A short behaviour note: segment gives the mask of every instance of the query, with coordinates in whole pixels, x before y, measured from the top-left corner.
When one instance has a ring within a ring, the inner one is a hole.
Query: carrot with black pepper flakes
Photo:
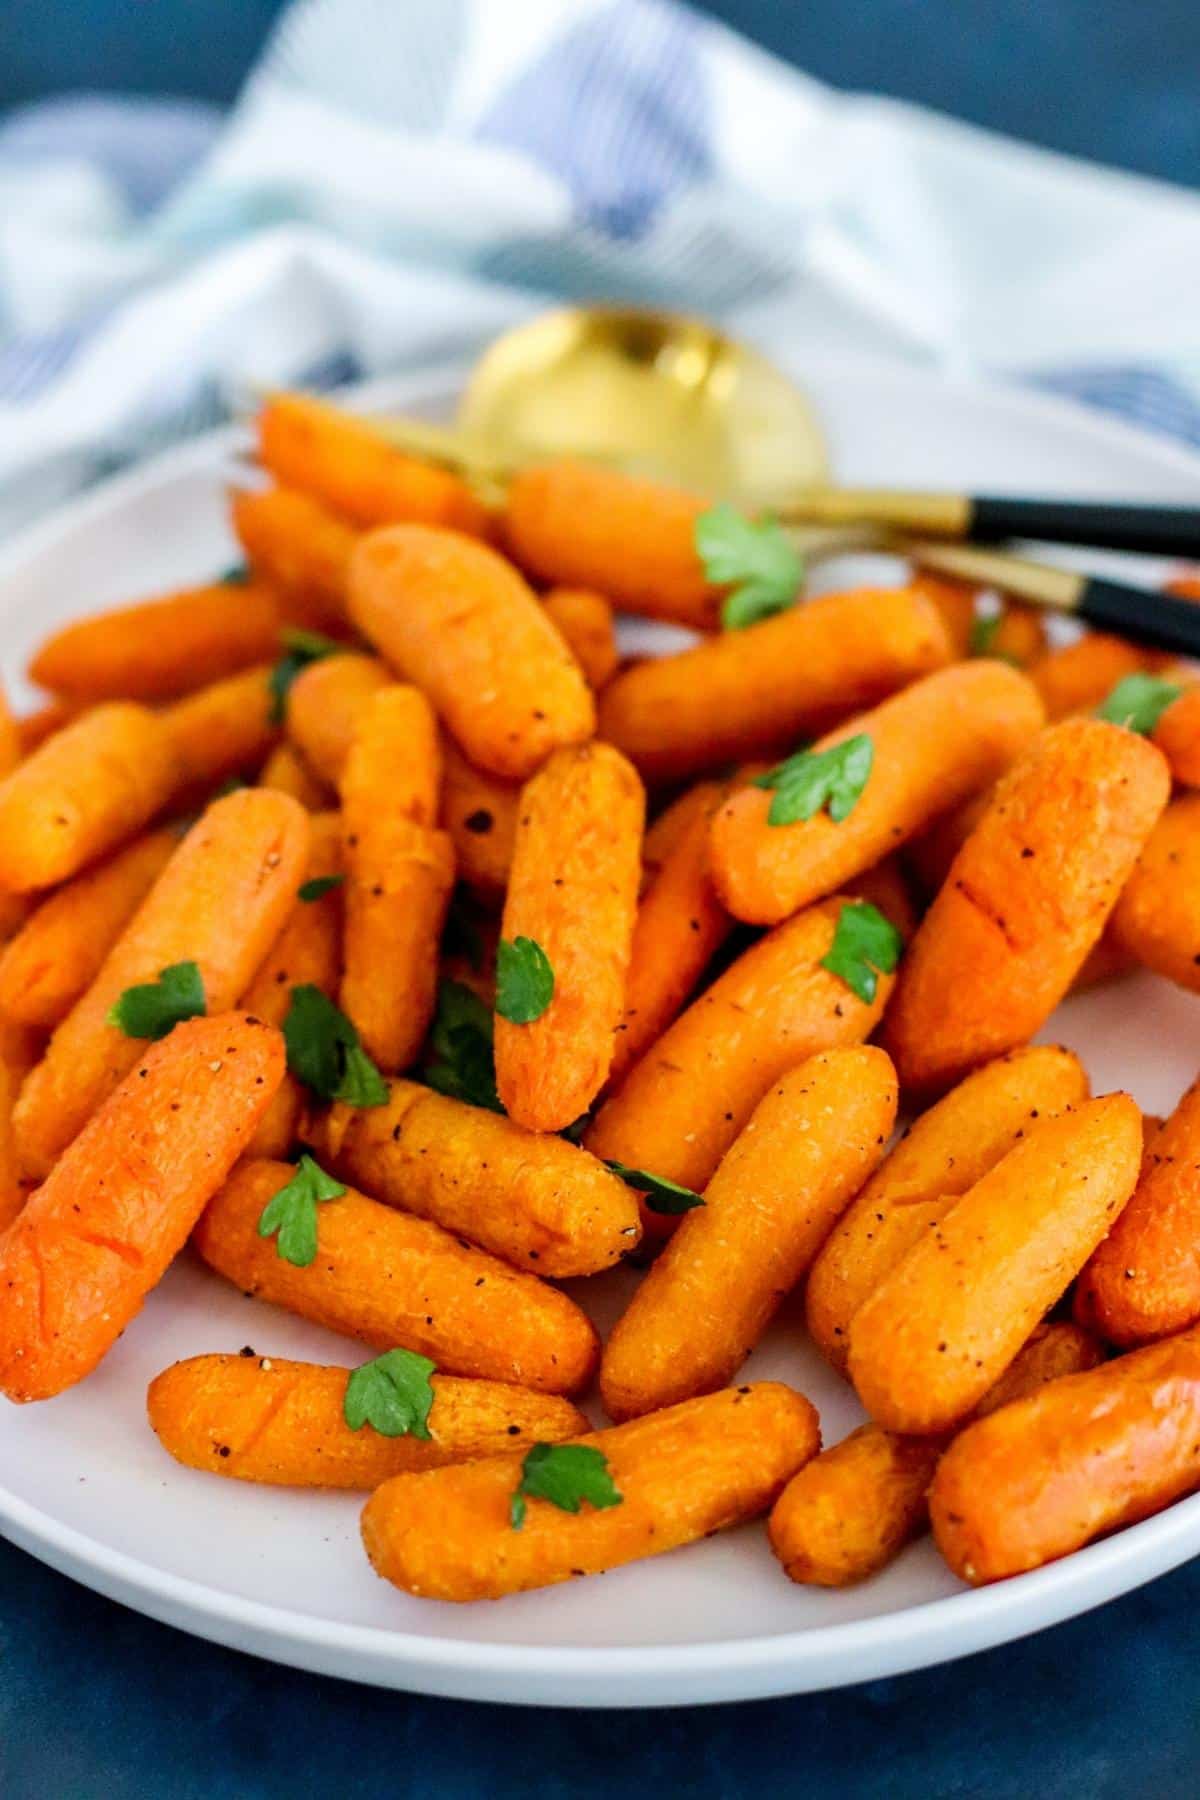
[[[359,533],[307,495],[282,486],[263,491],[234,491],[230,497],[231,522],[252,569],[281,594],[288,616],[319,630],[336,631],[345,627],[345,596],[348,566]]]
[[[259,786],[288,794],[313,814],[328,810],[334,805],[336,797],[332,789],[309,767],[296,747],[288,741],[276,745],[264,764],[258,779]]]
[[[1092,631],[1071,644],[1051,651],[1030,666],[1030,677],[1042,697],[1049,721],[1061,720],[1072,714],[1090,711],[1100,704],[1123,678],[1149,668],[1153,660],[1150,653],[1124,639]]]
[[[392,679],[385,665],[375,657],[349,652],[315,660],[299,673],[291,685],[286,700],[286,732],[317,777],[336,787],[364,712],[377,693],[391,685]]]
[[[0,1242],[0,1286],[6,1297],[0,1312],[0,1389],[15,1401],[49,1399],[89,1375],[120,1336],[185,1242],[199,1214],[243,1150],[285,1070],[285,1050],[279,1033],[246,1015],[231,1013],[183,1022],[156,1046],[140,1046],[141,1056],[62,1155],[44,1184],[32,1195]]]
[[[511,865],[521,791],[520,785],[474,768],[448,735],[443,741],[444,764],[440,822],[453,840],[458,876],[484,899],[494,899],[505,891]]]

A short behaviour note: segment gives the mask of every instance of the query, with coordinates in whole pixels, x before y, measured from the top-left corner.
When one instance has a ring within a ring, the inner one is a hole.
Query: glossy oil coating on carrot
[[[599,697],[600,734],[622,749],[650,780],[677,779],[775,749],[781,741],[794,743],[828,728],[951,660],[951,647],[937,610],[925,596],[911,589],[863,589],[820,597],[742,630],[723,633],[681,654],[640,662],[614,677]]]
[[[786,1482],[820,1447],[818,1417],[806,1398],[781,1384],[766,1381],[714,1394],[575,1440],[603,1454],[621,1503],[571,1514],[541,1499],[530,1498],[521,1530],[513,1530],[509,1511],[521,1474],[521,1455],[497,1457],[425,1474],[399,1476],[378,1489],[366,1506],[361,1527],[368,1555],[378,1573],[413,1595],[446,1601],[492,1599],[594,1573],[679,1547],[763,1513]]]
[[[1192,1330],[1082,1373],[1069,1375],[976,1423],[958,1437],[940,1462],[930,1494],[930,1511],[937,1545],[956,1575],[977,1585],[1019,1574],[1066,1555],[1100,1535],[1149,1516],[1200,1485],[1200,1336]]]
[[[1167,758],[1174,780],[1190,789],[1200,787],[1200,683],[1189,687],[1162,712],[1151,739]]]
[[[589,1274],[611,1266],[636,1247],[640,1236],[637,1200],[629,1187],[588,1153],[556,1135],[530,1133],[502,1115],[472,1106],[412,1082],[392,1081],[387,1106],[362,1110],[340,1105],[310,1123],[310,1137],[331,1168],[389,1204],[432,1220],[519,1266],[556,1279]]]
[[[202,1209],[239,1156],[284,1072],[286,1054],[280,1033],[245,1015],[232,1013],[181,1023],[159,1045],[141,1045],[137,1063],[68,1148],[0,1241],[0,1389],[15,1401],[45,1400],[89,1375],[120,1336],[186,1240]]]
[[[529,1023],[514,1023],[498,1015],[495,1022],[496,1077],[500,1099],[513,1119],[532,1130],[553,1131],[565,1128],[587,1110],[607,1078],[623,1009],[640,879],[645,800],[641,782],[628,761],[610,746],[600,742],[555,752],[523,789],[501,932],[502,941],[531,940],[541,947],[553,971],[553,995],[541,1016]]]
[[[989,808],[958,854],[906,955],[883,1032],[905,1089],[937,1092],[972,1068],[1033,1036],[1074,981],[1169,796],[1166,761],[1146,740],[1119,726],[1088,719],[1067,721],[1042,732],[998,785]]]
[[[453,841],[458,877],[484,898],[493,899],[505,890],[511,864],[521,790],[520,785],[474,768],[451,738],[443,739],[444,763],[440,822]]]
[[[379,691],[364,709],[341,777],[343,848],[346,874],[344,966],[339,1003],[358,1029],[367,1054],[389,1074],[408,1067],[417,1057],[434,1013],[438,975],[438,949],[454,879],[454,852],[449,835],[436,829],[442,762],[437,723],[428,701],[418,689],[398,684]]]
[[[934,1224],[859,1308],[851,1325],[849,1370],[864,1406],[878,1423],[902,1432],[929,1433],[949,1428],[975,1407],[1116,1220],[1137,1180],[1142,1144],[1141,1114],[1126,1094],[1089,1101],[1037,1126]]]
[[[151,1383],[147,1398],[149,1421],[167,1452],[186,1466],[241,1480],[285,1486],[372,1490],[393,1476],[504,1453],[539,1442],[559,1443],[587,1430],[587,1420],[569,1400],[506,1383],[432,1375],[434,1401],[427,1420],[429,1438],[382,1435],[369,1424],[352,1430],[344,1416],[348,1369],[242,1353],[238,1355],[200,1355],[172,1365]]]
[[[596,464],[562,460],[519,471],[510,486],[503,524],[505,547],[523,569],[543,583],[596,589],[620,609],[707,630],[717,625],[721,590],[709,583],[694,544],[696,522],[712,503],[679,489]]]
[[[464,532],[485,533],[489,528],[489,513],[458,476],[399,451],[366,419],[357,418],[309,395],[279,392],[261,410],[258,417],[259,459],[277,482],[311,496],[350,523],[364,529],[406,521],[419,521]]]
[[[352,619],[400,676],[423,689],[469,759],[480,768],[510,779],[527,778],[555,747],[584,742],[596,729],[593,699],[582,672],[553,623],[519,573],[494,550],[456,534],[414,524],[371,533],[357,549],[351,563],[349,606]]]
[[[54,693],[85,702],[109,700],[165,701],[195,690],[275,655],[282,616],[278,600],[268,589],[253,583],[214,583],[90,616],[68,625],[45,641],[29,663],[30,678]]]
[[[1200,851],[1200,794],[1184,793],[1170,803],[1151,832],[1113,910],[1109,931],[1114,944],[1145,966],[1192,991],[1200,991]]]
[[[1019,1049],[973,1072],[928,1111],[918,1117],[830,1234],[811,1270],[805,1292],[808,1332],[829,1361],[845,1373],[851,1323],[862,1304],[901,1260],[983,1175],[1038,1123],[1089,1097],[1088,1079],[1081,1063],[1070,1051],[1053,1045]]]
[[[609,1338],[601,1362],[600,1385],[606,1410],[615,1421],[636,1416],[715,1389],[731,1379],[765,1331],[779,1305],[804,1274],[837,1217],[879,1161],[896,1118],[897,1086],[890,1060],[877,1048],[857,1047],[828,1051],[785,1073],[760,1102],[706,1187],[703,1206],[690,1211],[645,1277]]]
[[[335,798],[332,788],[322,781],[308,765],[299,751],[292,743],[285,741],[276,745],[265,762],[259,776],[258,785],[290,795],[309,811],[314,813],[327,810],[333,806]]]
[[[601,1109],[583,1140],[593,1153],[702,1191],[760,1100],[783,1073],[820,1051],[862,1042],[874,1029],[891,989],[893,977],[880,974],[874,1001],[862,1002],[840,978],[820,965],[832,945],[844,898],[834,896],[771,931],[734,962],[662,1035]]]
[[[1048,718],[1053,721],[1081,712],[1090,711],[1100,704],[1124,677],[1148,668],[1150,653],[1124,639],[1104,633],[1090,631],[1071,644],[1051,651],[1031,666],[1030,677],[1041,694]]]
[[[170,859],[178,844],[178,834],[167,828],[143,835],[103,863],[92,866],[45,898],[0,954],[0,1010],[11,1019],[30,1025],[50,1028],[58,1024],[92,982],[112,946]]]
[[[106,958],[94,981],[56,1030],[44,1056],[23,1085],[14,1117],[23,1170],[40,1178],[138,1058],[145,1046],[108,1022],[108,1014],[128,986],[155,981],[163,969],[185,960],[198,964],[209,1012],[220,1013],[237,1002],[283,924],[303,875],[309,840],[308,816],[289,797],[260,790],[241,790],[216,801],[191,829]]]
[[[590,687],[598,692],[615,673],[619,661],[612,606],[604,596],[586,588],[555,587],[543,595],[543,606],[581,668]]]
[[[1080,1280],[1080,1310],[1110,1342],[1125,1347],[1172,1335],[1200,1319],[1200,1081],[1191,1085],[1172,1113],[1148,1141],[1138,1186],[1108,1238],[1098,1247]]]
[[[18,894],[64,881],[132,836],[161,810],[179,782],[180,766],[173,738],[160,717],[134,703],[111,703],[94,708],[52,736],[0,782],[0,886]]]
[[[848,1586],[879,1572],[928,1527],[928,1489],[946,1445],[945,1437],[910,1437],[868,1422],[816,1457],[789,1483],[773,1509],[769,1523],[770,1544],[790,1578],[798,1583],[830,1587]],[[1099,1342],[1079,1327],[1065,1322],[1040,1326],[977,1408],[976,1418],[1031,1392],[1062,1375],[1096,1366],[1103,1359]]]
[[[384,1349],[400,1346],[428,1355],[444,1372],[514,1383],[553,1393],[575,1393],[585,1386],[595,1367],[599,1345],[589,1320],[571,1300],[533,1275],[520,1272],[426,1220],[403,1214],[350,1188],[344,1197],[318,1206],[318,1255],[309,1267],[298,1267],[279,1257],[274,1241],[259,1237],[258,1222],[269,1200],[295,1174],[291,1164],[245,1160],[207,1207],[193,1239],[202,1258],[239,1288],[328,1328]]]
[[[301,671],[290,688],[286,704],[286,731],[313,771],[326,782],[336,787],[364,712],[377,693],[393,682],[384,664],[374,657],[349,652],[317,660]]]
[[[234,491],[230,496],[231,523],[252,568],[283,596],[288,613],[322,630],[344,625],[346,582],[350,557],[359,534],[309,496],[289,488],[276,487],[265,491]]]
[[[844,885],[932,821],[996,780],[1044,722],[1040,699],[1028,679],[1005,663],[979,659],[931,674],[814,745],[818,753],[859,735],[871,740],[873,759],[864,785],[848,816],[836,821],[824,808],[810,818],[779,826],[768,823],[776,794],[757,785],[742,786],[716,813],[711,832],[710,868],[719,899],[734,916],[752,923],[774,924],[811,901]]]
[[[262,664],[207,686],[167,707],[162,715],[182,768],[181,790],[184,795],[201,794],[223,781],[255,772],[279,737],[279,727],[273,722],[268,684],[270,665]]]

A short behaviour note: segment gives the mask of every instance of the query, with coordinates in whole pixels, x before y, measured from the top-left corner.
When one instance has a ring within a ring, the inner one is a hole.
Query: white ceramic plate
[[[638,1706],[731,1700],[828,1687],[909,1670],[1022,1636],[1133,1588],[1200,1551],[1200,1495],[1048,1569],[978,1593],[961,1589],[927,1542],[913,1546],[885,1575],[843,1594],[796,1588],[782,1577],[758,1525],[592,1580],[487,1606],[455,1608],[409,1599],[374,1578],[359,1545],[357,1498],[256,1489],[180,1469],[160,1450],[143,1417],[147,1381],[175,1358],[250,1344],[264,1352],[354,1363],[355,1346],[243,1297],[185,1256],[99,1371],[78,1389],[42,1406],[0,1410],[0,1528],[16,1543],[98,1591],[191,1632],[296,1666],[383,1685],[495,1701],[583,1706]],[[857,361],[796,370],[811,388],[831,436],[835,467],[844,479],[1197,501],[1200,462],[1158,441],[1037,397],[973,387]],[[216,571],[237,555],[223,517],[220,465],[231,440],[227,433],[187,446],[83,498],[0,558],[0,642],[9,679],[17,680],[25,652],[49,627],[81,612]],[[1097,1091],[1127,1085],[1146,1108],[1165,1112],[1196,1073],[1200,1000],[1140,975],[1066,1004],[1046,1032],[1083,1052]],[[860,1416],[852,1397],[805,1342],[794,1312],[781,1319],[746,1371],[795,1383],[819,1405],[827,1443],[837,1440]],[[453,389],[445,374],[372,389],[369,401],[438,413]],[[584,1284],[601,1325],[614,1315],[626,1276]]]

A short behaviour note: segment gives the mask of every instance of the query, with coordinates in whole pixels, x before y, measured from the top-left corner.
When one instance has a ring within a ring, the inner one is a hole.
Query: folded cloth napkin
[[[789,350],[860,349],[1034,383],[1200,445],[1200,329],[1181,296],[1200,274],[1200,200],[1181,190],[1037,151],[904,104],[832,92],[670,0],[295,0],[228,117],[194,104],[81,100],[25,109],[0,126],[0,528],[20,522],[100,474],[226,416],[259,384],[319,384],[471,356],[496,331],[555,299],[612,297],[683,306],[716,316],[786,361]]]

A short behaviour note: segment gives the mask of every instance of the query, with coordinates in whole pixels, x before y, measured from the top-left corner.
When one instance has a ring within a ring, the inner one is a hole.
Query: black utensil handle
[[[1185,558],[1200,558],[1200,507],[1123,504],[994,497],[973,498],[970,534],[975,541],[994,541],[1016,537]]]
[[[1200,659],[1200,603],[1130,585],[1094,578],[1085,583],[1074,611],[1080,617],[1100,628],[1116,632],[1137,642]]]

